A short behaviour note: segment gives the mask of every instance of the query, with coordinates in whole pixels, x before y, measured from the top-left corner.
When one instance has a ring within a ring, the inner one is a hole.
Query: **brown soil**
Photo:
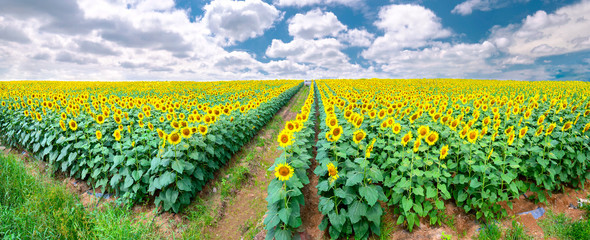
[[[267,195],[266,188],[274,176],[259,165],[249,171],[254,175],[259,186],[251,183],[236,191],[235,195],[231,200],[227,199],[219,200],[217,204],[222,204],[219,208],[222,213],[217,215],[216,224],[206,229],[206,234],[213,239],[241,239],[244,233],[248,231],[251,226],[261,226],[264,217],[260,218],[259,214],[265,212],[267,203],[265,199]],[[280,156],[281,152],[277,149],[278,145],[274,138],[282,128],[285,122],[290,120],[295,119],[297,112],[290,111],[298,99],[306,97],[301,89],[274,117],[280,116],[282,118],[278,130],[270,129],[266,125],[257,135],[266,140],[267,144],[263,147],[256,147],[255,136],[240,152],[256,152],[255,162],[264,162],[263,166],[268,166],[273,164],[275,159]],[[229,163],[235,163],[241,154],[236,154]],[[266,232],[262,231],[259,235],[264,238]]]
[[[317,165],[316,157],[317,153],[316,147],[314,145],[313,153],[313,157],[311,160],[311,165],[307,172],[310,182],[302,190],[305,197],[305,205],[301,211],[302,225],[300,228],[303,232],[300,234],[302,240],[313,239],[321,239],[324,235],[324,231],[320,231],[319,226],[322,220],[323,216],[318,210],[319,197],[317,193],[318,176],[313,173],[313,172]],[[314,143],[318,141],[319,125],[316,123],[315,130],[315,136]],[[315,117],[319,116],[319,108],[316,104],[316,113]]]

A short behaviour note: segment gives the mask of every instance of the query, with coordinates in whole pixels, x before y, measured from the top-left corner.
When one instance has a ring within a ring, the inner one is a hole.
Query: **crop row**
[[[5,144],[28,150],[39,159],[47,161],[53,169],[61,171],[72,177],[85,180],[94,188],[117,194],[121,201],[135,202],[153,195],[156,204],[165,210],[177,212],[186,205],[222,165],[263,126],[269,121],[278,109],[287,103],[303,84],[299,81],[240,81],[213,83],[177,83],[171,82],[151,83],[27,82],[13,82],[4,84],[7,88],[0,94],[0,137]]]

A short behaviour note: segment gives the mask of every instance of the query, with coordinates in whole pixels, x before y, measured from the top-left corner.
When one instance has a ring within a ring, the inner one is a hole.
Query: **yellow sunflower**
[[[113,136],[114,137],[116,141],[120,141],[121,139],[121,134],[120,129],[118,129],[114,131]]]
[[[337,167],[332,163],[330,162],[327,166],[328,172],[331,179],[330,178],[330,182],[332,182],[338,179],[339,178],[338,173]]]
[[[445,159],[448,154],[449,147],[450,146],[447,145],[443,146],[440,150],[440,154],[439,159],[443,160],[444,159]]]
[[[100,114],[96,116],[96,122],[99,124],[103,124],[105,120],[104,116]]]
[[[571,129],[572,125],[572,121],[569,121],[567,122],[562,126],[561,131],[564,132],[570,129]]]
[[[525,136],[528,131],[528,126],[524,126],[526,127],[520,129],[519,132],[519,138],[523,138]]]
[[[294,172],[293,168],[287,163],[279,163],[275,168],[275,177],[281,181],[287,181],[293,176]]]
[[[375,144],[376,139],[373,139],[369,145],[368,145],[366,149],[365,156],[366,158],[370,158],[372,150],[373,150],[374,142]]]
[[[187,127],[183,127],[185,128],[182,128],[181,133],[183,138],[190,138],[192,136],[192,132],[191,128]]]
[[[549,125],[546,131],[545,135],[551,135],[551,134],[555,128],[557,126],[555,125],[557,124],[553,123]]]
[[[467,138],[468,136],[468,141],[472,143],[473,144],[477,140],[479,135],[479,131],[478,131],[474,129],[474,130],[469,131],[468,135]]]
[[[282,147],[286,147],[292,144],[292,142],[291,138],[292,138],[291,134],[287,131],[282,131],[279,135],[277,140],[280,146]]]
[[[430,131],[430,132],[426,138],[425,139],[426,142],[431,146],[435,144],[439,138],[439,134],[438,133],[434,131]]]
[[[181,142],[181,136],[176,130],[174,131],[168,135],[168,142],[172,144],[172,145],[176,145]]]
[[[337,142],[341,136],[343,131],[342,127],[341,126],[337,126],[333,128],[332,128],[330,132],[332,134],[332,138],[333,142]]]
[[[72,119],[72,120],[69,121],[69,126],[72,131],[76,131],[78,127],[77,123],[76,121]]]
[[[97,140],[101,140],[102,138],[102,134],[100,130],[96,130],[96,136]]]
[[[401,125],[398,123],[394,123],[392,127],[392,131],[393,133],[398,134],[401,130]]]
[[[199,133],[203,135],[204,136],[208,131],[208,127],[205,125],[199,125],[198,129]]]
[[[408,133],[403,136],[401,142],[403,146],[406,146],[408,142],[412,139],[412,133],[410,130]]]
[[[421,144],[421,138],[417,138],[414,143],[413,147],[413,151],[416,152],[418,151]]]

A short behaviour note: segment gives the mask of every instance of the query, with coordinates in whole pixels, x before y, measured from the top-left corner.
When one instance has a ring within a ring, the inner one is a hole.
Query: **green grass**
[[[569,239],[576,240],[590,240],[590,219],[587,218],[585,219],[573,221],[563,213],[558,214],[548,211],[545,219],[541,221],[539,225],[543,228],[546,237],[556,237],[554,238],[569,240]],[[582,207],[586,210],[586,218],[590,213],[589,208]]]
[[[13,156],[5,156],[1,155],[0,163],[0,238],[7,239],[153,239],[158,238],[151,227],[133,218],[128,210],[120,207],[104,204],[102,208],[89,211],[84,208],[77,196],[67,191],[65,185],[47,177],[31,175],[23,162],[18,160]]]
[[[521,224],[514,220],[512,222],[512,228],[507,230],[505,233],[504,239],[511,240],[531,240],[534,238],[532,237],[527,235],[525,228]]]
[[[306,100],[310,90],[310,87],[308,86],[304,86],[301,91],[302,91],[301,95],[297,100],[297,101],[290,110],[290,111],[295,113],[299,113]]]
[[[502,236],[502,231],[498,225],[494,223],[489,223],[491,224],[484,225],[480,231],[479,234],[476,239],[479,240],[496,240],[501,238]]]

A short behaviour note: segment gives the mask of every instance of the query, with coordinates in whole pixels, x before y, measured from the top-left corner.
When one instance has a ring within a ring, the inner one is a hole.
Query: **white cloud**
[[[390,5],[382,8],[379,12],[379,19],[374,24],[385,32],[383,36],[377,37],[370,47],[361,54],[366,58],[377,60],[387,60],[392,52],[396,52],[406,48],[418,48],[426,46],[433,40],[451,36],[451,31],[442,27],[440,20],[432,11],[421,6],[415,5]]]
[[[467,0],[459,4],[454,7],[451,12],[455,14],[466,15],[472,14],[473,10],[484,11],[489,11],[493,9],[501,8],[513,3],[523,2],[527,2],[530,0]]]
[[[344,48],[344,45],[334,38],[329,38],[314,40],[296,39],[288,43],[285,43],[280,40],[273,39],[272,43],[266,51],[266,55],[273,58],[284,58],[300,63],[309,63],[328,68],[337,68],[348,64],[349,57],[340,50]]]
[[[298,13],[288,21],[289,24],[288,29],[290,35],[295,37],[295,38],[312,39],[322,38],[328,36],[336,36],[341,31],[345,30],[346,28],[337,18],[332,12],[323,12],[319,9],[315,9],[303,14]]]
[[[527,16],[519,25],[514,24],[503,27],[495,27],[492,31],[491,41],[496,42],[501,50],[511,55],[525,56],[531,58],[563,54],[590,49],[590,17],[587,16],[590,11],[590,1],[584,0],[584,1],[558,9],[553,13],[547,13],[544,11],[539,11],[532,15]]]
[[[362,4],[362,0],[274,0],[274,4],[278,6],[285,7],[291,6],[294,7],[301,7],[308,6],[317,5],[324,4],[322,5],[331,4],[336,4],[348,6],[357,6],[361,4]]]
[[[352,29],[345,32],[340,33],[338,37],[341,41],[349,43],[350,46],[367,47],[371,45],[372,41],[375,37],[374,34],[370,33],[364,29]]]
[[[241,41],[263,35],[264,31],[272,27],[274,22],[281,18],[281,12],[274,7],[260,0],[247,0],[243,1],[223,0],[215,0],[204,6],[205,14],[201,21],[210,29],[212,33],[226,40],[229,45],[236,43],[235,42]]]

